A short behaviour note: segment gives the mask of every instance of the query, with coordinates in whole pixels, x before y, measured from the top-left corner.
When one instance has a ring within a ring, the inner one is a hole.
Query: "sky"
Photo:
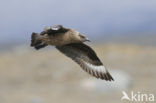
[[[0,42],[9,42],[28,41],[30,40],[30,36],[32,32],[41,32],[44,27],[59,24],[61,24],[66,27],[73,28],[88,36],[92,38],[97,37],[103,37],[111,35],[121,35],[119,34],[125,35],[145,33],[156,33],[156,0],[0,0],[0,25],[1,35]]]

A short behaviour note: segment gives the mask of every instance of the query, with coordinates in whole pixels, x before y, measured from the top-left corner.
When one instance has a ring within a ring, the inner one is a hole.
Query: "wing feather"
[[[63,27],[62,25],[53,25],[55,26],[47,27],[45,28],[43,32],[40,33],[40,35],[43,35],[48,34],[50,36],[55,36],[61,34],[63,34],[68,31],[68,29]]]
[[[87,44],[79,43],[71,43],[73,44],[69,44],[62,46],[56,46],[57,49],[64,54],[72,59],[77,63],[78,63],[83,70],[87,72],[91,75],[97,78],[103,79],[107,81],[111,81],[114,80],[112,77],[103,65],[99,58],[98,58],[96,54],[93,50],[93,49],[86,45]]]

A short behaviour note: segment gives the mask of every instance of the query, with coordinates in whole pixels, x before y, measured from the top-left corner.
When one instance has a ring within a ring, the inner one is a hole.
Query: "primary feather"
[[[98,58],[96,54],[90,47],[85,44],[81,43],[71,43],[73,44],[69,44],[62,46],[56,46],[56,47],[60,52],[64,53],[64,54],[72,59],[81,66],[83,70],[84,70],[93,76],[97,78],[103,79],[111,81],[111,80],[115,80],[112,77],[103,65],[99,58]]]

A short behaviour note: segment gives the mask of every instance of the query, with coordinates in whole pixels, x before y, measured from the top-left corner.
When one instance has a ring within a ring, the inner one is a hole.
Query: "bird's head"
[[[77,31],[74,30],[72,33],[73,35],[73,40],[77,41],[78,42],[86,42],[86,41],[90,42],[90,41],[86,36],[82,34]]]
[[[79,33],[78,35],[81,42],[86,42],[86,41],[90,42],[90,40],[84,35]]]

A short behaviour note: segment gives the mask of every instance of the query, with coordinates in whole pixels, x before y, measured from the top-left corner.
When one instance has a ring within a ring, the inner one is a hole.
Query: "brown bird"
[[[73,60],[80,65],[80,67],[91,75],[97,78],[103,79],[107,81],[111,81],[114,80],[113,78],[107,70],[103,65],[99,58],[97,56],[93,49],[83,43],[90,40],[88,38],[79,32],[75,30],[68,28],[66,28],[61,25],[54,25],[56,26],[49,27],[45,29],[44,30],[44,31],[39,34],[37,33],[32,33],[31,40],[31,46],[38,50],[49,45],[53,45],[54,46],[61,52],[72,59]]]

